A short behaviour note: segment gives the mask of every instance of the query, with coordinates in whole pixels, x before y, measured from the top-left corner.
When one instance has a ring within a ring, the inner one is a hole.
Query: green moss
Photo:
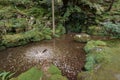
[[[55,74],[51,76],[49,80],[69,80],[67,78],[63,76],[58,74]]]
[[[17,78],[13,78],[10,80],[40,80],[41,76],[42,78],[43,72],[34,67],[32,68],[18,76]]]
[[[104,42],[99,40],[96,41],[92,40],[88,42],[84,48],[85,52],[88,53],[94,48],[98,46],[99,48],[99,46],[103,47],[108,45]]]
[[[99,69],[93,71],[89,71],[81,72],[78,74],[78,79],[76,80],[83,80],[81,79],[86,80],[114,80],[118,79],[118,80],[120,79],[115,76],[120,74],[120,66],[119,61],[120,63],[120,57],[119,59],[120,55],[119,52],[120,54],[120,43],[117,43],[117,47],[115,46],[108,48],[106,48],[106,52],[110,54],[108,55],[111,56],[110,59],[110,63],[102,63],[102,64]]]
[[[85,69],[89,71],[94,69],[94,65],[102,63],[106,62],[105,63],[110,61],[110,57],[108,53],[107,52],[107,48],[109,48],[105,46],[107,45],[105,42],[101,41],[90,41],[86,44],[85,48],[84,48],[87,54],[86,57],[86,62],[84,68],[85,66]]]
[[[34,67],[23,73],[18,76],[18,77],[10,79],[11,80],[39,80],[43,79],[48,80],[69,80],[64,76],[62,76],[61,72],[56,66],[52,65],[51,64],[47,72],[43,72],[42,70],[38,70],[38,69]],[[49,77],[47,77],[45,76],[49,75]],[[48,74],[48,73],[49,73],[50,74]]]
[[[49,73],[53,75],[56,74],[62,75],[61,74],[61,70],[60,70],[55,66],[53,65],[52,64],[48,70]]]

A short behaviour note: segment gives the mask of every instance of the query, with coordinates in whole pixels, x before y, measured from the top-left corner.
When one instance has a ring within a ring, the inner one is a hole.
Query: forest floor
[[[94,71],[91,71],[89,74],[88,72],[87,77],[86,77],[82,80],[120,80],[120,40],[114,40],[110,41],[107,41],[109,48],[110,46],[109,50],[107,50],[111,57],[110,60],[111,58],[110,62],[103,64],[102,65],[100,68]],[[86,74],[82,74],[85,76],[87,75]]]

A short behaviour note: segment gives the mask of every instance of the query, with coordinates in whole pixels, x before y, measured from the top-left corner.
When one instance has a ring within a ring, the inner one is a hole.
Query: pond
[[[45,40],[40,42],[30,43],[28,45],[22,46],[11,48],[9,48],[0,52],[0,68],[7,71],[16,72],[16,76],[25,71],[34,66],[38,66],[38,67],[43,65],[46,64],[46,61],[55,65],[62,71],[63,75],[67,76],[69,80],[77,80],[76,77],[78,73],[79,72],[81,71],[84,65],[85,61],[85,53],[83,49],[83,48],[85,44],[83,43],[78,43],[73,40],[73,38],[74,34],[66,34],[60,37],[61,38],[57,38],[50,40]]]

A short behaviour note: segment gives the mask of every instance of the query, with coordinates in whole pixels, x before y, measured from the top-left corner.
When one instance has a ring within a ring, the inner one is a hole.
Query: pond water
[[[16,76],[25,71],[34,66],[38,66],[38,67],[42,65],[46,64],[46,61],[50,63],[52,63],[59,67],[58,68],[62,70],[63,75],[67,76],[69,80],[77,80],[76,77],[78,73],[79,72],[81,71],[84,65],[85,59],[85,54],[83,48],[85,44],[83,43],[78,43],[73,40],[73,38],[74,34],[67,34],[60,37],[61,38],[56,38],[51,40],[38,42],[34,43],[30,43],[27,45],[13,48],[9,48],[0,52],[0,68],[7,71],[16,72]]]

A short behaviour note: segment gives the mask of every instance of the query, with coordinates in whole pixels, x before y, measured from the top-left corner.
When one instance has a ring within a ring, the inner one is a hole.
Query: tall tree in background
[[[110,5],[107,11],[110,11],[111,10],[113,5],[115,1],[116,0],[112,0]]]

